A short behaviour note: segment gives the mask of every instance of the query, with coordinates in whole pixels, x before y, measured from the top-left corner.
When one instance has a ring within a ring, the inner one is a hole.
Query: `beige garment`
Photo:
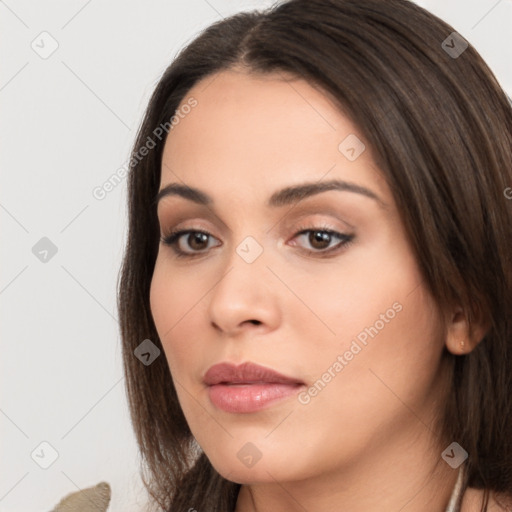
[[[96,486],[84,489],[70,494],[63,498],[59,503],[51,512],[106,512],[110,502],[111,496],[111,489],[109,484],[105,482],[101,482]]]

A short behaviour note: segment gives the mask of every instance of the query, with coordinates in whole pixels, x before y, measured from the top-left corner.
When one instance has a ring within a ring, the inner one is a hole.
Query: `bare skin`
[[[284,81],[284,75],[258,77],[232,70],[201,81],[184,98],[195,97],[198,104],[170,133],[164,149],[160,189],[173,182],[197,188],[211,196],[214,202],[203,206],[178,195],[166,196],[157,205],[162,237],[172,229],[189,229],[209,233],[201,242],[185,233],[176,244],[187,255],[179,259],[172,247],[161,242],[151,286],[151,309],[183,410],[191,431],[217,471],[228,479],[242,484],[235,512],[289,511],[414,512],[444,512],[458,474],[440,457],[445,447],[433,425],[447,388],[446,350],[461,355],[460,340],[465,340],[465,352],[472,350],[485,334],[479,327],[470,339],[466,319],[456,304],[451,311],[440,312],[423,281],[390,190],[374,163],[369,146],[352,161],[338,146],[351,134],[364,143],[364,137],[324,93],[302,80]],[[209,367],[224,360],[239,364],[249,360],[305,382],[301,395],[288,397],[256,413],[232,413],[216,408],[202,379]],[[371,191],[373,198],[353,190],[328,190],[282,206],[267,206],[267,199],[277,190],[306,182],[321,183],[334,179],[344,180]],[[236,250],[250,235],[263,252],[250,264]],[[236,455],[247,442],[257,447],[262,457],[250,468]],[[316,242],[312,234],[298,234],[303,228],[322,233],[327,228],[352,238],[330,236]],[[355,355],[349,356],[354,340],[373,325],[374,330]],[[319,392],[310,391],[320,378],[325,385]],[[472,502],[464,505],[463,512],[477,511]],[[344,362],[341,371],[335,364],[341,354]]]

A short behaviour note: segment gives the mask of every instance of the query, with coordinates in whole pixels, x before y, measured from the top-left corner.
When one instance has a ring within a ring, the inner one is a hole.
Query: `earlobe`
[[[458,306],[449,318],[446,333],[446,345],[448,350],[455,355],[465,355],[473,351],[476,347],[483,339],[488,330],[488,327],[482,322],[473,323],[471,330],[467,316],[462,308]]]

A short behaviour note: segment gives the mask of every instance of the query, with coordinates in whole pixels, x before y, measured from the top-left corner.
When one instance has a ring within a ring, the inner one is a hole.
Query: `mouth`
[[[273,384],[304,384],[300,379],[287,376],[269,368],[251,362],[247,362],[237,366],[229,362],[212,365],[204,376],[203,381],[208,386],[220,384],[256,384],[260,383]]]
[[[208,387],[208,392],[211,402],[218,408],[226,412],[233,413],[250,413],[259,411],[295,394],[304,386],[300,384],[258,383],[237,384],[223,383],[214,385]]]
[[[223,363],[212,366],[206,373],[203,380],[207,387],[209,397],[214,406],[226,412],[235,413],[249,413],[258,411],[298,393],[297,392],[306,385],[301,380],[281,374],[271,369],[253,363],[248,362],[238,366],[228,363]]]

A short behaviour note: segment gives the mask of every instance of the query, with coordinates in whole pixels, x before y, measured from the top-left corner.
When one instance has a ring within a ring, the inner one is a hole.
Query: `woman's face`
[[[322,92],[301,80],[285,81],[278,75],[257,77],[228,70],[198,83],[181,104],[193,97],[198,103],[171,130],[164,149],[160,190],[171,184],[191,187],[212,198],[207,205],[175,193],[162,196],[157,208],[162,237],[175,230],[194,230],[206,233],[179,236],[174,246],[160,244],[150,292],[151,312],[171,370],[178,397],[191,431],[217,471],[230,480],[242,483],[299,480],[338,470],[347,474],[355,468],[373,467],[382,459],[388,466],[415,443],[425,446],[433,432],[427,427],[439,409],[442,386],[440,361],[444,343],[438,311],[424,284],[388,186],[373,161],[365,138]],[[217,386],[215,392],[202,381],[209,367],[222,362],[259,364],[304,383],[294,386],[247,383]],[[262,393],[286,391],[285,397],[268,402],[261,401]],[[310,193],[296,194],[280,191],[311,184]],[[341,188],[326,187],[337,179]],[[252,393],[252,402],[240,399]],[[426,462],[410,460],[411,465]]]

